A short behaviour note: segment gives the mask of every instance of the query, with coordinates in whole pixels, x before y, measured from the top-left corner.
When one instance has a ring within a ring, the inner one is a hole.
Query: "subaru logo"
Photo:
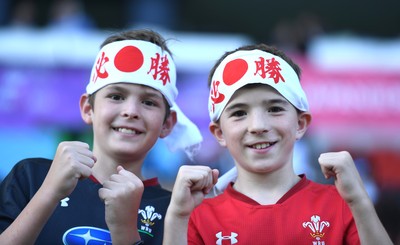
[[[104,229],[96,228],[97,227],[80,226],[82,227],[75,227],[70,229],[64,233],[63,237],[63,241],[64,245],[112,245],[111,236],[109,231]]]

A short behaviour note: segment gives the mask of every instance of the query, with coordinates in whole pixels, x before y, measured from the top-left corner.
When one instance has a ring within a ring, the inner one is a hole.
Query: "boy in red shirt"
[[[211,121],[209,129],[221,146],[227,147],[233,157],[237,171],[237,179],[229,185],[223,193],[217,197],[203,200],[217,181],[218,171],[205,166],[184,166],[180,169],[173,191],[172,200],[167,212],[164,244],[313,244],[318,245],[347,244],[392,244],[377,215],[371,201],[368,196],[349,152],[335,152],[321,154],[319,161],[322,171],[326,178],[335,177],[335,185],[324,185],[308,180],[305,175],[297,175],[293,168],[293,151],[295,142],[304,136],[311,121],[308,102],[299,80],[300,68],[282,52],[265,44],[241,47],[222,56],[210,73],[210,83],[209,110]]]

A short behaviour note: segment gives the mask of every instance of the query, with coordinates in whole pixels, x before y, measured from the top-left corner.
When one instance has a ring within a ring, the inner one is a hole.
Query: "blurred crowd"
[[[94,2],[81,0],[43,0],[39,1],[35,0],[2,0],[0,4],[0,26],[27,28],[56,28],[82,30],[86,30],[94,28],[101,28],[103,20],[109,23],[108,26],[115,26],[115,28],[127,28],[132,26],[139,27],[144,26],[156,28],[174,28],[177,24],[179,16],[178,13],[178,5],[175,0],[166,0],[162,1],[158,0],[126,0],[113,2],[113,8],[107,8],[106,2],[98,1]],[[120,13],[115,14],[115,9],[120,9]],[[93,10],[101,9],[97,12]]]
[[[299,142],[295,150],[295,163],[296,171],[300,173],[306,173],[309,178],[321,182],[326,182],[317,166],[316,161],[321,151],[347,150],[352,153],[370,195],[374,201],[379,215],[382,221],[393,240],[400,244],[400,149],[380,149],[376,151],[353,149],[341,149],[336,145],[334,150],[325,146],[320,142],[309,137]],[[71,30],[81,31],[98,29],[100,25],[90,9],[93,3],[77,0],[50,0],[46,1],[30,0],[1,0],[0,5],[0,27],[26,29],[46,28],[52,30],[66,31]],[[151,28],[157,30],[166,29],[175,30],[180,20],[179,0],[125,0],[120,2],[121,8],[121,15],[115,28]],[[309,12],[301,12],[293,18],[280,20],[272,29],[268,40],[261,40],[275,45],[296,57],[306,55],[312,39],[326,33],[324,25],[316,14]],[[165,176],[160,176],[160,180],[168,187],[172,187],[173,179],[180,164],[191,162],[182,154],[169,155],[164,145],[160,142],[148,157],[145,170],[151,176],[155,168]],[[228,171],[233,164],[226,151],[219,148],[208,133],[204,133],[205,142],[203,152],[197,156],[195,163],[206,163],[218,168],[223,172]],[[56,135],[61,139],[84,139],[87,133],[83,127],[82,131],[73,131],[63,130]],[[184,80],[192,80],[196,82],[207,77],[207,73],[193,79],[191,76],[199,76],[187,73],[179,76]],[[163,161],[176,162],[176,166],[166,165],[153,167],[160,160],[160,155],[165,156]],[[206,132],[207,123],[201,122],[200,128]],[[103,18],[111,22],[105,12]],[[0,90],[4,88],[4,83],[0,82]],[[185,97],[185,92],[182,92],[183,96],[182,101]],[[183,84],[181,90],[185,88]]]

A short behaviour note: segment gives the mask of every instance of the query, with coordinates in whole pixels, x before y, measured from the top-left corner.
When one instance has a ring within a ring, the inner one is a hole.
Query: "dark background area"
[[[81,0],[82,5],[85,11],[93,20],[96,26],[101,29],[117,29],[126,28],[136,20],[135,16],[140,15],[132,11],[133,6],[141,6],[146,5],[147,11],[141,16],[150,16],[156,21],[152,13],[154,9],[154,15],[166,13],[170,15],[168,26],[175,31],[234,33],[241,33],[249,35],[258,41],[268,41],[277,25],[282,23],[303,24],[304,16],[308,16],[319,22],[327,33],[349,32],[361,35],[389,38],[399,36],[400,12],[400,1],[393,0],[373,1],[375,0],[353,1],[338,0],[334,1],[320,1],[316,0],[298,1],[281,0],[277,1],[255,0],[217,0],[190,1],[174,0],[121,0],[117,1],[99,0]],[[36,7],[36,14],[35,23],[39,26],[45,26],[49,20],[49,13],[53,0],[31,0]],[[12,14],[14,6],[23,0],[9,1],[9,10],[6,14]],[[1,25],[8,24],[5,19]],[[161,25],[166,23],[154,23]]]
[[[182,27],[187,29],[197,28],[202,31],[214,31],[218,32],[222,31],[247,33],[260,40],[267,39],[274,26],[275,26],[281,21],[296,21],[302,14],[310,14],[319,19],[328,32],[347,31],[355,32],[364,35],[371,35],[387,37],[399,35],[400,11],[400,2],[395,0],[387,1],[346,1],[342,0],[332,1],[320,1],[316,0],[302,1],[292,1],[286,0],[276,1],[254,0],[243,1],[237,0],[230,1],[226,0],[214,1],[207,0],[203,1],[187,1],[188,3],[184,4],[183,19],[182,23],[187,23]]]

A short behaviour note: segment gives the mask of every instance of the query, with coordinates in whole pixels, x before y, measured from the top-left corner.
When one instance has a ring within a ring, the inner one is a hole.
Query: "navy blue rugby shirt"
[[[61,201],[44,227],[35,244],[45,245],[48,244],[54,245],[58,244],[75,245],[98,244],[107,245],[112,244],[110,236],[105,220],[105,207],[98,195],[98,191],[102,186],[93,177],[79,181],[74,191],[66,198]],[[40,187],[51,165],[52,160],[41,158],[30,158],[18,162],[2,182],[0,186],[0,232],[4,231],[16,218]],[[163,229],[165,214],[171,198],[171,193],[161,187],[156,178],[144,181],[145,188],[138,213],[138,229],[142,239],[147,244],[162,244]]]

